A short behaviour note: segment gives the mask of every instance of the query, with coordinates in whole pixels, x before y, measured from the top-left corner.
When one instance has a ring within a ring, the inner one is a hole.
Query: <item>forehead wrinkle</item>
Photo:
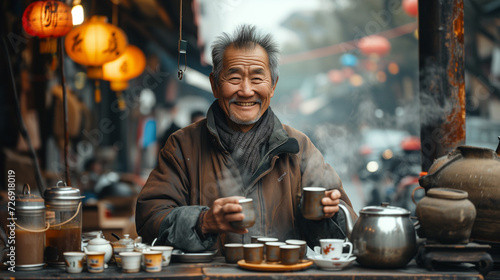
[[[248,53],[247,50],[257,49],[255,48],[235,48],[234,46],[230,46],[224,54],[223,61],[223,68],[228,70],[223,71],[226,75],[238,72],[248,71],[255,74],[257,68],[260,73],[266,73],[266,69],[269,69],[267,52],[262,53],[265,55],[261,55],[253,53]]]
[[[249,72],[252,74],[264,74],[266,73],[265,69],[260,66],[256,65],[251,65],[253,66],[246,66],[251,69],[250,70]],[[243,71],[244,70],[240,67],[231,67],[233,68],[229,68],[226,72],[226,75],[230,75],[234,73],[239,73]],[[245,66],[244,68],[246,68]]]
[[[238,57],[232,57],[230,58],[224,57],[223,64],[229,66],[233,64],[238,64],[251,66],[249,65],[258,65],[263,67],[268,65],[268,63],[265,58],[263,59],[259,57],[257,57],[253,54],[247,54],[241,53],[236,56]]]

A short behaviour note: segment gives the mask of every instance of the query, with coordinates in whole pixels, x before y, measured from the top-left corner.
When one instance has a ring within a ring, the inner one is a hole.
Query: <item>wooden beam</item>
[[[422,171],[428,171],[434,160],[446,154],[458,146],[465,143],[465,92],[464,69],[464,5],[463,0],[444,0],[440,1],[419,1],[419,53],[420,107]]]

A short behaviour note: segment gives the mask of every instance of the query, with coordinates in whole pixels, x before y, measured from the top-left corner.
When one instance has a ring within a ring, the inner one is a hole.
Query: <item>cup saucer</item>
[[[356,258],[355,256],[352,256],[346,259],[336,260],[325,259],[320,255],[315,255],[313,256],[309,256],[308,259],[312,260],[320,269],[327,270],[341,270],[351,264]]]

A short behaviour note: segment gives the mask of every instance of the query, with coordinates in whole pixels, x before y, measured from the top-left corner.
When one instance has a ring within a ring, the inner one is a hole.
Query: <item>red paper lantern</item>
[[[29,5],[24,12],[22,20],[23,27],[28,34],[41,38],[54,37],[58,37],[66,35],[73,27],[72,20],[71,8],[62,2],[56,1],[36,1]]]
[[[29,34],[43,39],[47,38],[49,39],[41,41],[40,49],[42,53],[54,53],[57,48],[56,40],[48,40],[51,38],[55,38],[66,35],[73,28],[72,19],[71,8],[62,2],[58,1],[36,1],[29,5],[24,12],[22,19],[23,29]]]
[[[377,35],[372,35],[361,38],[358,43],[358,47],[363,54],[368,55],[373,55],[384,56],[390,51],[391,47],[390,43],[387,38]]]
[[[403,10],[409,15],[415,17],[419,16],[418,15],[418,0],[403,0],[402,3]]]

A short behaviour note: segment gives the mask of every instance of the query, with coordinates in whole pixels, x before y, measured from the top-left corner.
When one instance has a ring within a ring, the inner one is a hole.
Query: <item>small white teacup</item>
[[[162,266],[168,266],[171,260],[172,250],[173,252],[174,247],[170,246],[153,246],[149,248],[153,251],[161,251],[162,253]]]
[[[84,266],[85,254],[84,252],[78,252],[74,251],[76,252],[65,252],[63,253],[65,260],[66,265],[66,269],[68,273],[81,273],[83,269]]]
[[[353,247],[352,243],[346,240],[342,239],[320,239],[321,253],[324,259],[335,260],[343,260],[347,259],[352,256]],[[349,251],[347,254],[343,254],[343,248],[349,245]]]
[[[132,273],[139,272],[141,267],[141,261],[142,253],[138,252],[121,252],[119,253],[121,260],[121,264],[123,272],[128,273]]]

